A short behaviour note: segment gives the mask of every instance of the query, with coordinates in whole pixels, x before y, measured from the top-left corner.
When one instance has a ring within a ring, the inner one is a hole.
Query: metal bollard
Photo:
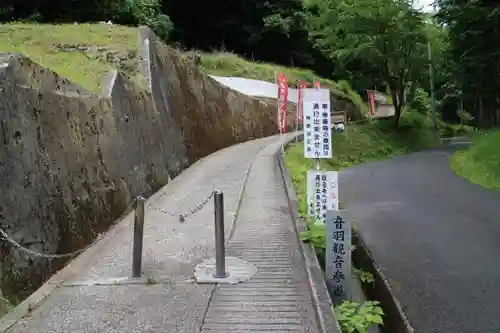
[[[141,276],[142,256],[143,243],[145,208],[145,203],[146,199],[142,197],[138,197],[136,200],[134,226],[133,254],[132,273],[132,278],[137,278]]]
[[[228,276],[228,275],[225,269],[225,246],[224,223],[224,207],[223,192],[217,191],[214,195],[214,204],[215,226],[215,249],[216,253],[215,257],[216,261],[216,271],[214,277],[217,278],[224,278]]]

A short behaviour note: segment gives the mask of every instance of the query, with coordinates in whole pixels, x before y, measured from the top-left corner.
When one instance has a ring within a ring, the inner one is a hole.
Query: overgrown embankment
[[[456,152],[450,159],[450,166],[458,175],[467,179],[471,182],[491,189],[500,190],[500,131],[496,130],[484,134],[479,136],[474,136],[474,141],[471,147],[466,150]]]
[[[63,24],[57,25],[43,24],[39,25],[33,24],[12,23],[12,24],[0,24],[0,52],[20,53],[41,66],[48,69],[94,93],[101,93],[103,80],[106,75],[113,69],[119,69],[124,75],[145,86],[145,78],[138,70],[139,32],[138,28],[104,24]]]

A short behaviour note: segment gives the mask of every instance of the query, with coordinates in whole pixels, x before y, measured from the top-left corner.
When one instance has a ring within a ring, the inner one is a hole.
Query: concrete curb
[[[385,313],[384,320],[384,326],[381,326],[382,330],[388,331],[392,333],[414,333],[415,331],[410,324],[406,316],[400,303],[395,296],[388,281],[373,258],[370,252],[363,241],[361,236],[357,231],[353,231],[353,242],[357,248],[353,253],[353,262],[359,267],[371,273],[375,280],[373,284],[364,284],[363,287],[365,293],[370,299],[379,301]]]
[[[383,274],[374,260],[358,232],[353,230],[353,244],[357,247],[353,254],[353,262],[356,266],[370,272],[374,276],[375,282],[372,284],[360,284],[368,299],[379,301],[385,313],[384,326],[379,326],[382,331],[386,330],[392,333],[415,333],[408,320],[404,312],[400,303],[394,295],[388,281]],[[296,223],[298,232],[307,230],[305,223],[302,219],[297,216],[298,208],[298,202],[295,191],[292,184],[291,177],[284,163],[283,157],[279,154],[280,165],[288,195],[289,201]],[[311,252],[319,272],[317,273],[320,278],[325,289],[326,295],[328,295],[322,272],[319,266],[314,249],[312,245],[301,242],[301,245],[304,249],[304,253]],[[295,141],[289,140],[285,145],[285,151]],[[298,134],[298,141],[303,141],[303,134]],[[331,327],[339,324],[334,322]],[[331,301],[328,296],[328,301],[331,306]],[[341,327],[337,326],[339,333]]]
[[[298,199],[293,185],[291,176],[285,164],[281,151],[277,151],[275,155],[278,160],[287,197],[289,207],[295,226],[297,237],[305,263],[307,273],[309,281],[309,285],[318,321],[320,332],[325,333],[340,333],[341,329],[332,311],[332,304],[324,278],[314,249],[311,244],[305,243],[300,240],[300,233],[307,230],[304,220],[298,216]],[[284,151],[290,145],[295,142],[295,136],[284,142]],[[301,134],[298,134],[300,140]]]

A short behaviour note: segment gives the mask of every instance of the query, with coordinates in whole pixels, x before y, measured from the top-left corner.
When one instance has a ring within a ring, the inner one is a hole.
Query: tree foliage
[[[500,124],[500,4],[484,0],[436,0],[439,6],[438,15],[424,14],[414,9],[412,0],[221,0],[202,4],[173,0],[3,0],[0,5],[0,21],[20,20],[42,22],[89,22],[108,21],[128,25],[148,25],[164,39],[184,47],[204,50],[223,49],[236,52],[248,58],[290,66],[307,67],[323,76],[338,80],[345,80],[366,99],[365,90],[372,89],[390,93],[397,112],[396,122],[406,106],[421,105],[430,91],[429,70],[427,55],[427,42],[431,45],[434,70],[434,83],[438,107],[444,120],[460,121],[457,111],[464,109],[472,114],[475,125],[488,126]]]
[[[68,22],[88,22],[111,21],[115,23],[127,25],[148,25],[159,35],[166,39],[173,27],[169,17],[161,12],[161,5],[158,0],[74,0],[70,1],[64,0],[2,0],[0,7],[0,21],[10,21],[21,20],[26,21],[59,23]]]
[[[449,84],[453,93],[449,96],[452,102],[452,110],[464,109],[471,113],[477,125],[488,127],[500,124],[500,3],[480,0],[438,0],[440,8],[437,16],[438,20],[448,29],[449,56],[454,64]]]
[[[369,66],[371,71],[389,87],[396,113],[396,125],[398,124],[405,102],[405,91],[413,82],[417,82],[425,63],[426,37],[422,15],[413,9],[406,0],[320,0],[309,3],[314,12],[311,16],[311,36],[317,47],[334,61],[345,64],[356,60]]]
[[[241,54],[251,59],[276,63],[288,66],[308,67],[326,76],[330,76],[333,70],[332,63],[318,51],[314,47],[309,40],[305,14],[302,0],[263,0],[259,1],[227,0],[214,1],[199,10],[194,9],[191,3],[186,1],[170,0],[163,0],[163,10],[170,15],[175,27],[172,38],[186,47],[209,51],[215,49],[223,49]]]

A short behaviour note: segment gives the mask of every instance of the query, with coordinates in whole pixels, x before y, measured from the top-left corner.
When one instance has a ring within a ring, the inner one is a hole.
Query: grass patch
[[[467,179],[471,182],[491,189],[500,190],[500,151],[499,147],[500,139],[500,131],[497,130],[473,137],[474,141],[473,145],[468,149],[463,151],[459,151],[452,155],[450,159],[450,166],[456,174]]]
[[[0,52],[13,52],[20,53],[43,66],[95,93],[101,93],[101,83],[104,76],[113,68],[121,70],[135,80],[141,81],[136,71],[137,65],[138,39],[138,29],[116,25],[98,24],[63,24],[59,25],[41,24],[30,24],[12,23],[0,25]]]
[[[357,164],[372,162],[391,157],[417,151],[437,145],[440,141],[432,134],[432,129],[427,119],[422,114],[406,112],[402,116],[400,128],[395,131],[392,119],[369,121],[363,124],[347,124],[345,133],[332,133],[332,144],[333,158],[321,160],[321,169],[326,170],[341,170]],[[299,213],[303,217],[307,216],[306,187],[306,174],[308,170],[314,169],[312,160],[303,158],[303,143],[298,143],[291,146],[285,153],[285,160],[292,176],[299,201]]]
[[[250,61],[244,59],[236,54],[225,52],[216,52],[212,53],[201,53],[201,69],[208,74],[218,76],[232,76],[274,82],[276,72],[281,72],[285,74],[289,82],[293,84],[298,79],[306,80],[310,85],[315,80],[320,81],[322,87],[329,88],[332,93],[339,97],[350,101],[362,114],[366,114],[368,110],[367,106],[363,101],[360,95],[353,91],[346,81],[337,82],[319,77],[316,73],[309,69],[285,67],[279,65]]]

